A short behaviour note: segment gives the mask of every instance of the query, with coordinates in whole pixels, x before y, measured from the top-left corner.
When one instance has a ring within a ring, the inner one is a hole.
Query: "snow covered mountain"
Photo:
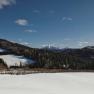
[[[52,46],[46,46],[40,49],[44,49],[52,51],[62,50],[60,48]]]

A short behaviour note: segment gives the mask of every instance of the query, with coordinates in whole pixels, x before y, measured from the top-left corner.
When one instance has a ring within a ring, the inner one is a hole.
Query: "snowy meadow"
[[[94,73],[90,73],[86,72],[78,73],[79,72],[75,73],[42,73],[38,74],[22,75],[0,75],[0,93],[3,94],[94,94]]]

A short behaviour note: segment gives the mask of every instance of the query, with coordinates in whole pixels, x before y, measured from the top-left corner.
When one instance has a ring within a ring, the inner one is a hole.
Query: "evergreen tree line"
[[[0,40],[0,47],[7,49],[9,51],[13,54],[20,55],[30,58],[36,61],[36,63],[32,64],[31,64],[27,67],[32,68],[51,68],[66,69],[80,70],[82,69],[93,70],[94,68],[94,57],[93,59],[94,54],[94,50],[92,49],[86,49],[88,48],[80,49],[70,49],[63,51],[53,51],[45,49],[42,49],[32,48],[22,45],[15,43],[10,42],[5,40]]]

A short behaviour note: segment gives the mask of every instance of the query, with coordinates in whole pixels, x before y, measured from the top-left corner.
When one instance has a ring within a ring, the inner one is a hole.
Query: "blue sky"
[[[67,47],[71,47],[75,48],[82,47],[90,45],[94,45],[94,4],[94,0],[0,0],[0,38],[2,38],[6,39],[34,47],[41,47],[49,45],[58,47],[62,48]]]

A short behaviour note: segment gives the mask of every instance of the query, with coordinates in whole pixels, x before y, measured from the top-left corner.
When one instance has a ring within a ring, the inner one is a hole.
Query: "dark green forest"
[[[6,40],[0,39],[0,48],[2,48],[8,50],[4,53],[3,54],[12,54],[19,55],[33,59],[36,62],[33,64],[28,65],[30,69],[31,68],[40,68],[55,69],[65,69],[70,70],[68,69],[75,70],[93,70],[94,68],[94,51],[93,47],[94,49],[93,45],[92,47],[86,47],[79,49],[72,49],[68,48],[64,50],[53,50],[45,49],[31,48],[17,43],[13,43]],[[0,53],[1,54],[3,53]]]

